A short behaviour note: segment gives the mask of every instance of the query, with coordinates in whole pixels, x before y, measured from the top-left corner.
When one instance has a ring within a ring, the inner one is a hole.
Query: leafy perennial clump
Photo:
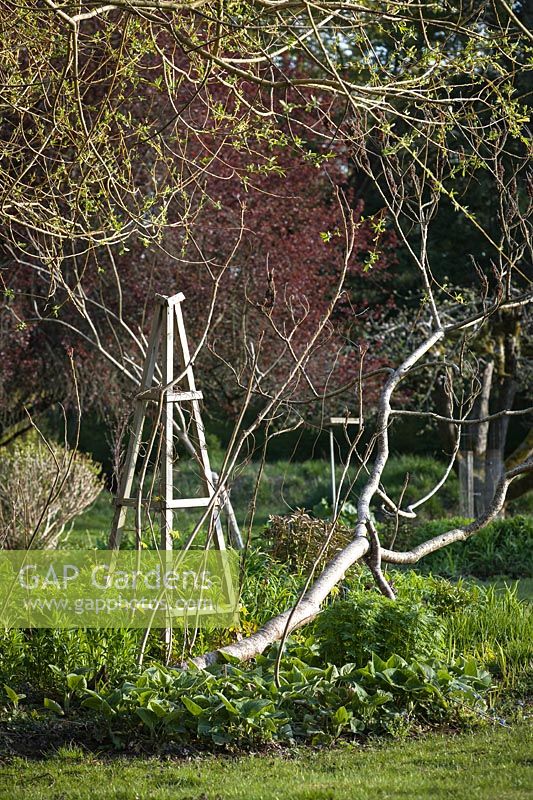
[[[328,743],[339,737],[373,733],[400,733],[417,723],[439,722],[484,708],[482,693],[490,685],[490,677],[471,660],[459,659],[450,666],[437,662],[407,661],[393,654],[386,662],[375,655],[362,669],[353,664],[314,666],[299,657],[316,658],[312,641],[302,647],[293,646],[284,660],[277,686],[273,676],[273,655],[259,657],[251,669],[232,663],[204,670],[179,671],[159,666],[151,666],[135,679],[122,682],[113,689],[97,692],[88,688],[84,674],[72,673],[65,677],[67,690],[81,700],[81,706],[94,712],[106,721],[109,738],[119,747],[133,738],[197,743],[207,745],[246,747],[270,742],[289,743],[297,742]],[[61,713],[60,705],[48,699],[46,707]]]

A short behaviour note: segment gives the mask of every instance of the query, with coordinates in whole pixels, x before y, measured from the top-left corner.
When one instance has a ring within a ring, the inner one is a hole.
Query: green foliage
[[[264,623],[274,615],[289,608],[296,600],[303,585],[302,578],[293,572],[286,563],[281,563],[268,554],[258,550],[251,550],[246,554],[243,573],[241,604],[241,620],[245,627],[249,624],[255,627]]]
[[[518,598],[516,585],[512,587],[491,586],[477,589],[476,601],[462,605],[445,618],[448,657],[453,658],[458,654],[474,657],[488,669],[497,679],[496,690],[499,695],[504,691],[530,695],[533,688],[533,617],[531,603]]]
[[[26,698],[26,695],[17,693],[16,691],[6,684],[4,684],[4,691],[10,703],[13,705],[14,709],[17,709],[20,701],[21,700]]]
[[[482,586],[460,579],[456,583],[439,576],[421,574],[413,570],[390,570],[387,574],[399,599],[422,604],[432,609],[434,613],[441,617],[445,617],[457,610],[474,606],[484,591]],[[357,586],[361,586],[362,578]]]
[[[0,682],[19,688],[29,685],[38,693],[50,692],[57,684],[59,674],[64,676],[80,670],[88,681],[101,685],[118,680],[135,672],[137,658],[143,631],[134,629],[57,629],[28,631],[13,629],[0,631]],[[248,634],[281,610],[285,610],[295,602],[302,585],[302,580],[290,572],[286,566],[274,560],[267,554],[253,549],[247,553],[243,569],[243,588],[241,600],[241,634]],[[216,648],[235,640],[237,631],[206,627],[196,631],[174,631],[174,661],[180,661],[189,656]],[[162,647],[158,630],[154,630],[148,640],[146,658],[161,659]]]
[[[244,553],[241,576],[240,619],[238,628],[223,630],[204,625],[191,636],[186,636],[180,641],[181,632],[175,631],[175,654],[180,662],[189,656],[199,655],[204,652],[216,649],[235,640],[238,635],[248,635],[281,611],[291,607],[296,602],[304,583],[304,576],[295,574],[287,565],[276,560],[269,554],[257,549],[250,549]]]
[[[12,629],[0,631],[0,650],[2,654],[0,661],[0,682],[16,688],[30,686],[34,692],[43,693],[57,689],[59,677],[79,670],[89,681],[101,683],[111,680],[117,680],[135,670],[137,652],[143,631],[128,629],[59,629],[27,630]],[[153,636],[150,641],[149,653],[160,656],[160,650]]]
[[[284,656],[278,687],[273,679],[273,652],[267,657],[259,657],[252,668],[230,663],[205,670],[175,671],[158,665],[150,667],[135,678],[99,692],[81,687],[73,689],[83,708],[106,720],[110,737],[116,746],[135,738],[185,742],[202,742],[211,746],[246,747],[274,741],[286,743],[305,741],[317,744],[331,742],[339,737],[371,733],[397,733],[408,729],[419,721],[460,719],[484,707],[482,694],[490,684],[490,677],[471,660],[459,659],[450,666],[435,662],[406,661],[395,655],[385,661],[376,656],[363,668],[348,664],[339,669],[333,665],[313,666],[299,656],[314,659],[313,646],[309,643]]]
[[[156,663],[141,671],[135,666],[140,631],[8,631],[2,635],[0,673],[8,713],[24,714],[24,694],[39,700],[46,715],[76,721],[120,748],[135,741],[188,743],[205,747],[247,748],[271,742],[321,744],[348,737],[372,734],[404,734],[417,725],[472,721],[486,708],[486,697],[494,699],[498,690],[526,691],[531,673],[530,646],[533,631],[529,605],[516,599],[516,592],[442,579],[410,572],[394,572],[389,575],[399,596],[395,603],[368,589],[369,573],[361,571],[348,577],[342,591],[345,596],[329,605],[316,621],[312,635],[304,640],[301,634],[289,642],[281,663],[278,686],[274,680],[275,646],[249,666],[229,661],[225,665],[185,671],[165,668]],[[243,631],[247,633],[273,614],[294,602],[302,582],[264,553],[251,551],[245,566],[247,588],[243,595]],[[200,650],[214,645],[221,632],[201,632]],[[149,642],[146,660],[159,659],[157,632]],[[498,681],[491,695],[487,693],[490,681],[486,666]]]
[[[360,665],[374,651],[384,658],[396,653],[408,658],[441,658],[452,660],[460,656],[474,658],[494,675],[497,680],[495,695],[511,692],[526,694],[531,691],[533,672],[533,617],[530,603],[517,597],[517,587],[485,586],[460,580],[454,584],[442,578],[415,573],[394,571],[388,574],[397,594],[397,601],[390,601],[373,589],[369,591],[368,575],[351,576],[345,586],[345,598],[328,606],[315,623],[315,630],[322,657],[339,664],[351,659]]]
[[[442,658],[446,648],[446,617],[459,609],[472,607],[483,590],[477,587],[473,588],[462,582],[455,584],[437,577],[420,575],[414,572],[389,572],[388,576],[397,595],[397,600],[390,600],[377,591],[368,570],[350,575],[344,586],[344,598],[327,606],[314,625],[323,657],[337,664],[350,660],[362,666],[374,652],[384,659],[395,653],[407,659],[418,658]]]
[[[341,664],[351,660],[360,667],[375,653],[384,659],[395,653],[408,660],[442,657],[444,652],[444,626],[433,610],[411,600],[398,599],[394,601],[386,598],[374,591],[351,593],[349,599],[337,601],[325,609],[315,625],[322,657],[331,663]]]

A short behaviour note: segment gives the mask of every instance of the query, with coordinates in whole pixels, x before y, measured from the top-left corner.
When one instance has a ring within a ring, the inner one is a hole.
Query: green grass
[[[63,537],[61,547],[86,548],[98,547],[106,549],[109,536],[114,507],[110,493],[104,489],[89,508],[73,520]]]
[[[353,748],[319,751],[297,750],[288,758],[281,755],[257,755],[237,758],[197,757],[184,763],[157,758],[107,759],[92,755],[79,748],[61,748],[50,759],[31,761],[18,758],[5,761],[0,770],[0,799],[27,800],[134,800],[142,798],[153,800],[278,800],[366,800],[370,797],[385,800],[447,800],[467,797],[471,800],[526,800],[531,797],[533,775],[531,755],[532,731],[530,726],[522,724],[510,729],[494,728],[456,736],[431,735],[418,740],[400,741],[363,749]]]
[[[287,514],[298,508],[313,509],[323,498],[331,499],[331,483],[329,462],[317,459],[301,462],[279,461],[266,463],[257,492],[254,519],[254,535],[260,534],[271,514]],[[396,498],[400,495],[406,471],[411,474],[410,491],[412,495],[405,498],[407,502],[425,494],[441,477],[444,467],[435,459],[417,456],[403,456],[390,458],[385,471],[384,482],[391,496]],[[67,543],[75,547],[101,545],[107,541],[113,512],[110,495],[105,490],[91,507],[75,520]],[[255,493],[259,464],[254,461],[242,466],[235,474],[231,490],[232,501],[240,524],[245,529],[249,519],[250,503]],[[422,518],[443,516],[448,513],[458,513],[458,493],[456,476],[450,476],[449,480],[437,498],[432,499],[422,511]],[[185,460],[176,473],[175,482],[183,496],[197,494],[200,489],[197,467]],[[190,530],[198,517],[190,513],[176,514],[175,526],[185,533]],[[362,484],[362,476],[350,496],[353,502]],[[342,469],[339,465],[337,469],[337,482],[341,477]]]
[[[533,602],[533,578],[523,578],[515,580],[502,576],[496,576],[490,579],[490,584],[499,588],[504,587],[515,588],[517,598],[521,600],[528,600]]]
[[[494,692],[497,696],[503,692],[513,692],[532,693],[533,637],[533,617],[531,603],[519,599],[516,584],[512,589],[508,586],[492,585],[485,590],[479,602],[459,609],[445,618],[448,643],[448,658],[452,659],[459,654],[471,656],[478,662],[484,664],[498,680],[498,684],[494,687]]]

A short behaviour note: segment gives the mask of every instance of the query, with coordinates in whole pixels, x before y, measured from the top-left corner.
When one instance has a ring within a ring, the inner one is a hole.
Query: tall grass
[[[518,599],[516,586],[490,586],[479,591],[477,599],[445,617],[448,655],[451,660],[459,655],[472,656],[490,670],[498,680],[495,686],[496,695],[504,691],[530,693],[533,689],[533,611],[531,603]]]

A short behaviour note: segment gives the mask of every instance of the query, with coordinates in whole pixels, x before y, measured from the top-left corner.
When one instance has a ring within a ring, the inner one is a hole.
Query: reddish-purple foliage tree
[[[276,100],[276,123],[253,119],[226,86],[212,82],[200,90],[192,80],[180,83],[172,109],[162,105],[158,82],[162,77],[161,65],[152,53],[142,62],[143,92],[123,91],[118,98],[122,116],[113,115],[110,135],[119,139],[121,121],[130,114],[136,123],[122,125],[135,131],[128,140],[127,153],[143,203],[136,198],[135,227],[125,240],[103,247],[73,241],[70,252],[64,251],[59,282],[46,266],[34,241],[18,255],[18,264],[7,252],[3,279],[7,297],[2,310],[1,347],[4,359],[0,399],[5,410],[29,404],[38,409],[67,394],[71,384],[66,348],[73,345],[83,388],[82,403],[119,407],[127,396],[117,366],[101,357],[103,348],[123,367],[133,357],[128,329],[141,338],[149,329],[153,293],[185,292],[188,330],[193,346],[208,332],[196,366],[211,404],[224,414],[237,414],[251,362],[271,379],[262,386],[275,386],[286,368],[286,355],[298,357],[326,315],[329,319],[305,364],[305,377],[299,372],[287,395],[300,402],[351,384],[360,370],[361,353],[365,351],[364,323],[368,317],[379,318],[384,306],[391,303],[388,267],[393,263],[396,238],[383,217],[363,219],[364,200],[348,191],[349,156],[341,143],[331,146],[328,133],[305,110],[305,95],[298,94],[302,139],[283,120],[282,108],[291,96]],[[99,114],[112,97],[112,62],[100,39],[83,54],[82,74],[92,75],[82,98],[88,114]],[[353,246],[346,266],[343,207],[354,215],[356,226]],[[159,123],[157,148],[151,135],[139,136],[141,122]],[[332,409],[353,402],[353,389],[332,399]],[[344,288],[332,311],[329,307],[345,267]],[[244,85],[240,90],[257,106],[257,88]],[[378,351],[364,364],[367,370],[381,363]],[[164,186],[166,174],[174,184],[167,203]],[[93,349],[85,336],[94,342],[96,330],[101,350]],[[177,174],[187,189],[176,191]],[[176,65],[184,58],[175,51]]]

